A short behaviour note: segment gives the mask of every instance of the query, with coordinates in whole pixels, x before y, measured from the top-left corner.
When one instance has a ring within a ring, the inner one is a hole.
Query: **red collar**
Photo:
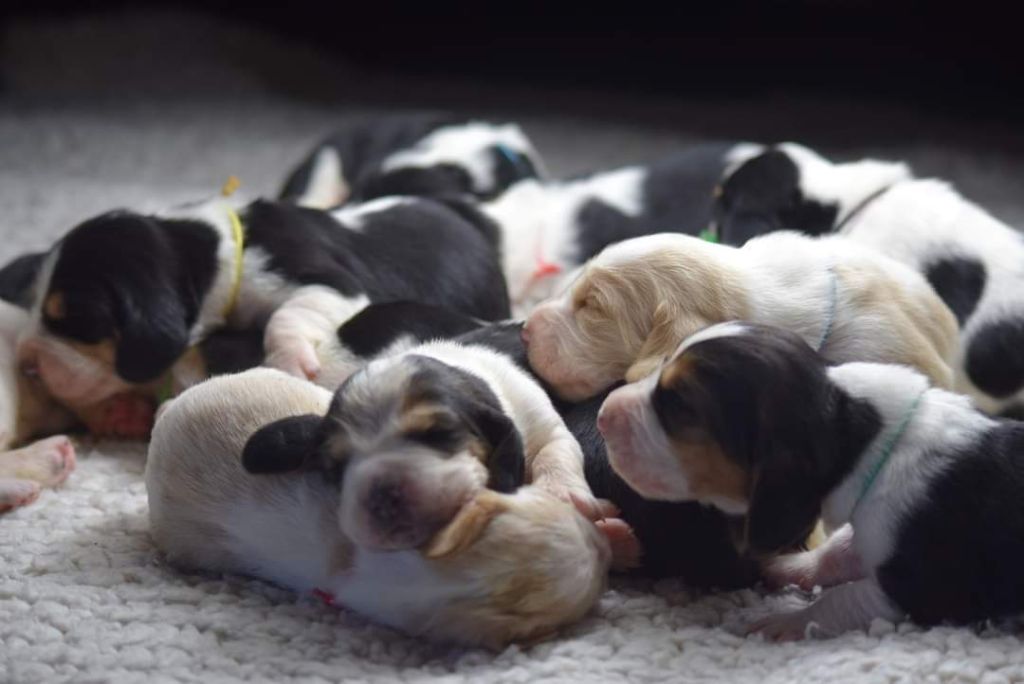
[[[312,592],[313,596],[321,600],[325,604],[329,606],[335,606],[335,595],[332,593],[315,587]]]
[[[538,240],[535,250],[535,268],[523,289],[523,296],[532,289],[535,284],[546,277],[562,273],[564,269],[561,265],[548,260],[544,257],[543,250],[542,240]]]

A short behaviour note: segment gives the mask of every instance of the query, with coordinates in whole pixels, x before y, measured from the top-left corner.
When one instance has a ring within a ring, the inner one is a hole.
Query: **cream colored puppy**
[[[907,365],[924,372],[935,385],[948,389],[952,383],[951,361],[957,345],[957,321],[921,275],[901,264],[839,237],[812,238],[789,232],[778,232],[749,241],[738,249],[679,234],[660,234],[613,244],[585,265],[580,274],[560,296],[538,307],[527,320],[524,334],[531,366],[565,400],[587,399],[622,379],[633,382],[651,374],[685,337],[712,324],[736,319],[775,326],[796,332],[830,363],[865,361]]]
[[[270,423],[291,417],[326,413],[332,397],[328,391],[275,370],[257,369],[236,375],[214,378],[188,390],[160,410],[150,446],[146,475],[153,538],[173,563],[190,568],[241,573],[322,597],[404,631],[441,640],[492,647],[542,638],[585,615],[602,591],[611,553],[596,527],[566,504],[530,486],[506,495],[480,488],[455,514],[451,522],[419,548],[381,552],[356,546],[343,532],[339,520],[342,507],[340,482],[321,469],[301,469],[278,475],[251,475],[242,466],[243,450],[253,434]],[[281,443],[282,458],[290,458],[288,442]]]
[[[59,435],[33,442],[17,449],[10,448],[42,434],[51,434],[69,426],[73,420],[69,413],[54,402],[37,379],[25,376],[18,371],[14,350],[18,333],[27,320],[27,313],[5,301],[0,301],[0,512],[5,512],[32,502],[39,496],[42,488],[56,486],[63,482],[75,468],[75,449],[67,437]]]

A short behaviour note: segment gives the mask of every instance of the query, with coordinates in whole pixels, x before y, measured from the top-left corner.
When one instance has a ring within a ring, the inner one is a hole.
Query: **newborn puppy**
[[[957,330],[954,317],[921,276],[899,263],[838,237],[816,239],[781,231],[751,241],[739,249],[681,235],[665,234],[638,238],[613,245],[591,260],[563,294],[537,308],[527,320],[524,332],[531,367],[563,398],[574,401],[595,395],[623,378],[630,382],[648,376],[683,338],[713,323],[737,319],[779,326],[797,332],[831,363],[859,360],[906,364],[922,370],[938,386],[950,387],[953,378],[948,365],[955,351]]]
[[[821,513],[827,527],[837,531],[819,549],[769,560],[766,572],[775,584],[830,587],[808,609],[763,620],[751,628],[775,639],[799,639],[810,633],[828,635],[868,627],[874,617],[894,621],[907,616],[922,624],[965,623],[1019,614],[1024,609],[1023,558],[1016,543],[1024,534],[1020,489],[1024,484],[1024,429],[1019,422],[993,421],[973,408],[968,398],[930,387],[926,377],[907,367],[854,362],[829,368],[800,337],[787,331],[742,323],[726,323],[693,335],[650,377],[612,392],[601,410],[599,426],[607,441],[611,465],[637,490],[650,497],[672,501],[700,501],[746,519],[746,541],[756,554],[774,554],[802,537]]]
[[[104,214],[74,227],[47,255],[40,270],[30,325],[19,342],[18,355],[24,368],[38,373],[55,396],[72,406],[91,405],[121,391],[146,389],[155,395],[170,372],[176,386],[187,386],[207,374],[190,352],[215,329],[260,331],[273,310],[312,285],[330,288],[342,298],[347,316],[371,302],[398,299],[421,299],[489,320],[508,314],[508,298],[498,259],[496,236],[442,204],[425,199],[393,198],[345,207],[331,213],[260,200],[238,209],[219,199],[153,217],[125,211]]]
[[[266,368],[240,374],[213,379],[187,390],[161,411],[149,451],[146,474],[152,537],[175,565],[210,571],[242,573],[268,580],[300,592],[308,592],[415,635],[497,649],[511,641],[537,641],[584,616],[602,592],[609,556],[606,543],[593,525],[566,505],[529,486],[507,495],[482,489],[466,492],[466,500],[446,525],[417,549],[383,552],[358,545],[343,528],[348,471],[342,483],[320,469],[299,469],[276,475],[251,475],[243,469],[243,448],[250,459],[253,440],[260,441],[260,462],[304,460],[311,444],[301,439],[270,443],[266,426],[290,422],[298,427],[308,415],[324,416],[332,399],[329,391]]]
[[[575,269],[610,244],[639,236],[664,232],[678,232],[696,235],[706,228],[711,218],[712,192],[731,160],[745,153],[748,144],[704,143],[689,147],[648,165],[636,165],[562,181],[525,180],[515,184],[499,197],[480,206],[480,210],[494,221],[501,231],[503,266],[515,311],[526,314],[538,303],[563,288],[572,277]]]
[[[585,478],[595,496],[616,506],[621,520],[607,518],[596,523],[611,540],[617,567],[645,575],[681,577],[690,586],[705,588],[732,588],[752,585],[759,576],[754,562],[740,557],[733,545],[729,523],[723,514],[699,504],[654,502],[637,495],[609,466],[604,444],[595,424],[603,394],[595,399],[579,404],[556,402],[555,406],[583,451]],[[317,306],[312,301],[304,313],[295,310],[294,331],[303,330],[317,340],[316,349],[322,368],[316,383],[333,388],[373,358],[388,358],[430,340],[449,339],[471,347],[483,346],[501,354],[529,373],[519,322],[485,323],[449,311],[409,301],[370,305],[335,330],[317,311],[331,308],[328,300]]]
[[[478,199],[494,197],[517,181],[542,175],[542,166],[536,149],[516,124],[497,124],[442,115],[402,113],[358,118],[323,140],[289,176],[280,194],[281,199],[308,207],[330,209],[351,200],[362,201],[385,196],[405,195],[438,197],[469,196]]]
[[[752,145],[745,157],[725,179],[715,205],[715,220],[722,237],[740,241],[749,235],[784,228],[815,234],[838,232],[856,242],[879,251],[921,272],[956,316],[960,326],[960,349],[954,363],[957,388],[970,394],[985,411],[1020,413],[1024,404],[1024,273],[1018,265],[1024,262],[1024,242],[1018,232],[963,197],[949,184],[939,180],[914,178],[906,164],[869,160],[836,164],[799,145],[788,143],[766,148]]]
[[[38,379],[27,377],[18,372],[14,348],[19,329],[27,322],[27,314],[16,306],[0,300],[0,512],[5,512],[32,502],[37,498],[42,488],[60,485],[75,468],[75,449],[66,436],[59,435],[36,441],[30,441],[42,435],[52,435],[74,425],[74,417],[53,401]],[[16,450],[11,447],[24,444]]]

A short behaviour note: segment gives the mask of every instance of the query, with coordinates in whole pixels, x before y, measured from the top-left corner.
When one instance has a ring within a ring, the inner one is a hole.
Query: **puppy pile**
[[[698,589],[728,589],[756,584],[827,588],[811,607],[749,626],[770,639],[795,639],[865,628],[874,619],[967,623],[1010,616],[1024,610],[1023,550],[1024,426],[995,415],[1024,413],[1024,293],[1018,286],[1024,239],[939,181],[914,178],[907,166],[870,160],[838,165],[799,145],[702,144],[652,163],[564,179],[549,179],[537,150],[517,125],[430,115],[393,115],[356,121],[323,140],[288,176],[278,199],[244,201],[228,193],[151,215],[119,209],[82,221],[46,252],[22,256],[0,271],[0,404],[4,452],[0,457],[0,510],[23,506],[74,470],[74,449],[61,432],[81,427],[102,437],[151,438],[146,476],[153,538],[169,560],[181,568],[251,575],[356,611],[416,635],[492,647],[547,638],[591,610],[610,570],[680,578]]]

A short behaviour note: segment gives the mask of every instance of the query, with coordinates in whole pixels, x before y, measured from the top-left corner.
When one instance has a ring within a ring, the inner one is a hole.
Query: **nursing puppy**
[[[894,621],[906,616],[922,624],[965,623],[1015,615],[1024,610],[1024,558],[1018,541],[1024,534],[1020,491],[1024,483],[1024,426],[1017,422],[992,420],[973,408],[968,398],[929,386],[927,378],[908,367],[855,362],[829,368],[801,338],[787,331],[742,323],[725,323],[693,335],[651,376],[610,394],[598,418],[613,467],[637,490],[653,498],[671,501],[700,501],[746,519],[746,540],[753,553],[772,555],[803,536],[820,514],[833,535],[819,549],[769,560],[765,572],[775,584],[828,587],[812,605],[798,612],[767,618],[751,628],[775,639],[798,639],[810,634],[827,635],[868,627],[875,617]]]
[[[747,236],[783,228],[818,234],[837,232],[906,264],[923,274],[956,316],[960,326],[960,348],[954,364],[958,389],[969,393],[988,412],[1020,412],[1024,403],[1024,295],[1024,274],[1019,265],[1024,262],[1024,241],[1019,233],[962,196],[948,183],[934,179],[915,179],[905,164],[871,160],[835,164],[799,144],[788,143],[766,148],[750,147],[747,158],[725,177],[715,205],[715,221],[723,238],[741,241]]]
[[[663,503],[642,498],[609,468],[604,442],[595,425],[603,394],[596,398],[580,404],[555,403],[556,408],[583,452],[585,478],[596,498],[609,501],[620,511],[597,523],[612,543],[617,567],[648,576],[682,578],[688,585],[703,588],[733,588],[752,585],[759,576],[754,562],[740,557],[733,545],[729,521],[716,510],[696,504]],[[446,310],[408,301],[370,305],[336,329],[318,311],[330,310],[330,293],[323,293],[319,304],[309,300],[306,310],[295,310],[288,321],[272,320],[270,327],[293,325],[292,333],[312,335],[320,362],[320,373],[313,379],[323,387],[336,387],[373,358],[387,358],[434,339],[451,339],[466,347],[484,347],[500,354],[529,373],[519,322],[485,323]]]
[[[149,451],[146,474],[152,537],[175,565],[218,572],[234,572],[258,577],[357,611],[386,624],[434,639],[498,648],[512,641],[536,641],[583,617],[602,592],[609,558],[607,544],[593,525],[568,506],[529,486],[507,495],[479,488],[465,491],[465,498],[440,529],[416,548],[384,552],[359,545],[346,531],[349,471],[358,463],[335,464],[346,472],[342,482],[319,469],[304,468],[277,475],[251,475],[242,466],[253,458],[253,443],[258,441],[259,463],[269,466],[276,458],[288,463],[305,457],[306,440],[268,441],[268,425],[287,423],[300,426],[305,416],[324,416],[332,400],[329,391],[269,369],[256,369],[239,375],[216,378],[189,389],[161,411]],[[322,445],[332,449],[342,444],[338,441]],[[444,486],[435,494],[450,496]]]
[[[525,314],[535,305],[561,289],[572,277],[575,269],[610,244],[643,235],[666,232],[678,232],[696,235],[706,228],[711,218],[712,191],[733,159],[746,153],[748,145],[731,143],[707,143],[690,146],[652,164],[631,166],[563,181],[524,180],[512,186],[501,196],[480,206],[481,211],[492,219],[501,230],[503,265],[515,311]]]
[[[67,478],[75,467],[75,450],[68,437],[55,434],[75,424],[73,416],[53,401],[38,379],[27,377],[18,372],[14,350],[19,329],[27,322],[27,313],[5,301],[0,301],[0,513],[31,503],[39,496],[42,488],[58,486]],[[57,435],[36,441],[32,440],[44,435]]]
[[[329,209],[350,201],[364,201],[378,197],[404,195],[442,197],[465,196],[481,199],[494,197],[519,180],[541,176],[543,168],[536,150],[520,128],[512,123],[498,124],[435,114],[391,114],[356,119],[323,140],[289,176],[280,194],[281,199],[312,208]]]
[[[41,265],[31,323],[19,343],[18,356],[25,369],[38,373],[55,396],[71,406],[90,405],[121,391],[166,387],[168,371],[175,387],[185,387],[206,376],[206,368],[195,358],[194,347],[214,330],[259,331],[275,308],[312,286],[327,287],[340,294],[348,316],[374,300],[420,299],[488,320],[508,314],[508,299],[498,260],[495,236],[444,205],[427,199],[394,198],[347,206],[331,213],[260,200],[236,210],[227,201],[215,200],[152,216],[120,211],[105,214],[78,225],[53,247]]]
[[[905,364],[922,370],[937,386],[950,387],[953,378],[948,363],[955,351],[957,331],[954,317],[921,276],[904,265],[838,237],[816,239],[781,231],[752,240],[739,249],[681,235],[666,234],[638,238],[611,246],[589,262],[563,294],[537,308],[527,320],[524,332],[531,367],[562,397],[571,401],[593,396],[622,378],[630,382],[648,376],[683,338],[711,324],[734,319],[779,326],[797,332],[832,364],[856,360]]]

